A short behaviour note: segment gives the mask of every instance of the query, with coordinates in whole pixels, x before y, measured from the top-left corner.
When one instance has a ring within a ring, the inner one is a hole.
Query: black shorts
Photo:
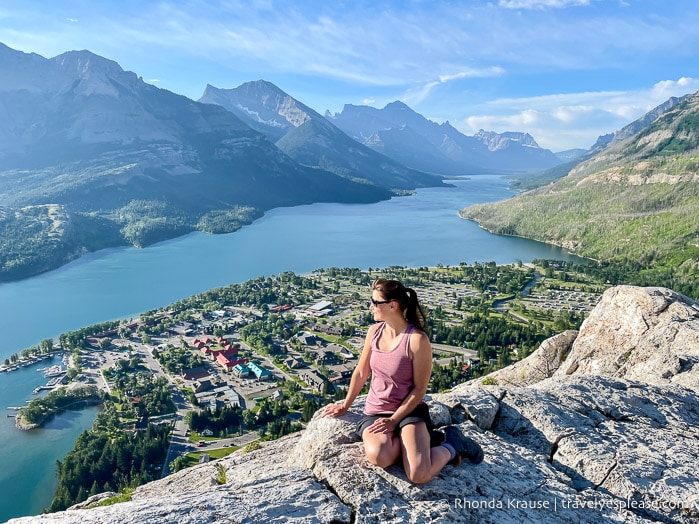
[[[400,421],[394,433],[398,435],[404,426],[421,422],[425,422],[429,433],[433,435],[433,428],[427,404],[421,403],[410,413]],[[390,417],[392,414],[379,414],[371,415],[363,414],[356,426],[355,432],[361,440],[364,430],[374,423],[377,419]]]

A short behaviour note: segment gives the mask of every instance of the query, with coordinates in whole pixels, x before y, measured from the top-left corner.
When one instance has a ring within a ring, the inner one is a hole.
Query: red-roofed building
[[[223,355],[228,357],[230,356],[234,356],[238,355],[239,350],[238,349],[231,346],[227,348],[218,352],[219,355]]]
[[[217,362],[225,369],[231,369],[235,366],[242,363],[246,363],[248,359],[238,359],[236,358],[232,359],[225,355],[219,352],[216,357]]]

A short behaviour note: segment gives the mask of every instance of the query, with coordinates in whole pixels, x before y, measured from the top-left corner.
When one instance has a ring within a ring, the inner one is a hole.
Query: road
[[[466,358],[478,358],[478,354],[476,351],[460,347],[443,344],[433,344],[432,345],[434,352],[441,351],[455,353],[459,354]],[[446,358],[436,359],[435,362],[442,366],[449,364],[454,357],[452,356]]]

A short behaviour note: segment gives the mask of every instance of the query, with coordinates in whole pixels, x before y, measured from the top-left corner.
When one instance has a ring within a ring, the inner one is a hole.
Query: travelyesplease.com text
[[[600,511],[605,510],[647,510],[668,512],[678,510],[689,510],[699,511],[699,499],[683,501],[675,500],[656,499],[652,500],[627,498],[628,499],[612,498],[593,498],[589,499],[575,498],[526,499],[522,498],[492,498],[488,499],[463,497],[454,499],[452,505],[454,510],[490,510],[494,509],[517,510],[542,510],[546,511],[573,510],[579,509]]]

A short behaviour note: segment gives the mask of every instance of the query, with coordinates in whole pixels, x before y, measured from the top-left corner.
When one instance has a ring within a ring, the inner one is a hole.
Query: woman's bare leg
[[[376,433],[372,433],[365,429],[362,435],[365,453],[369,462],[380,467],[385,468],[397,462],[401,455],[401,446],[400,439],[396,436],[392,434]]]
[[[409,481],[416,483],[424,483],[429,481],[440,472],[443,468],[452,458],[448,449],[442,445],[430,448],[430,435],[424,422],[414,423],[402,427],[400,438],[404,468]]]

